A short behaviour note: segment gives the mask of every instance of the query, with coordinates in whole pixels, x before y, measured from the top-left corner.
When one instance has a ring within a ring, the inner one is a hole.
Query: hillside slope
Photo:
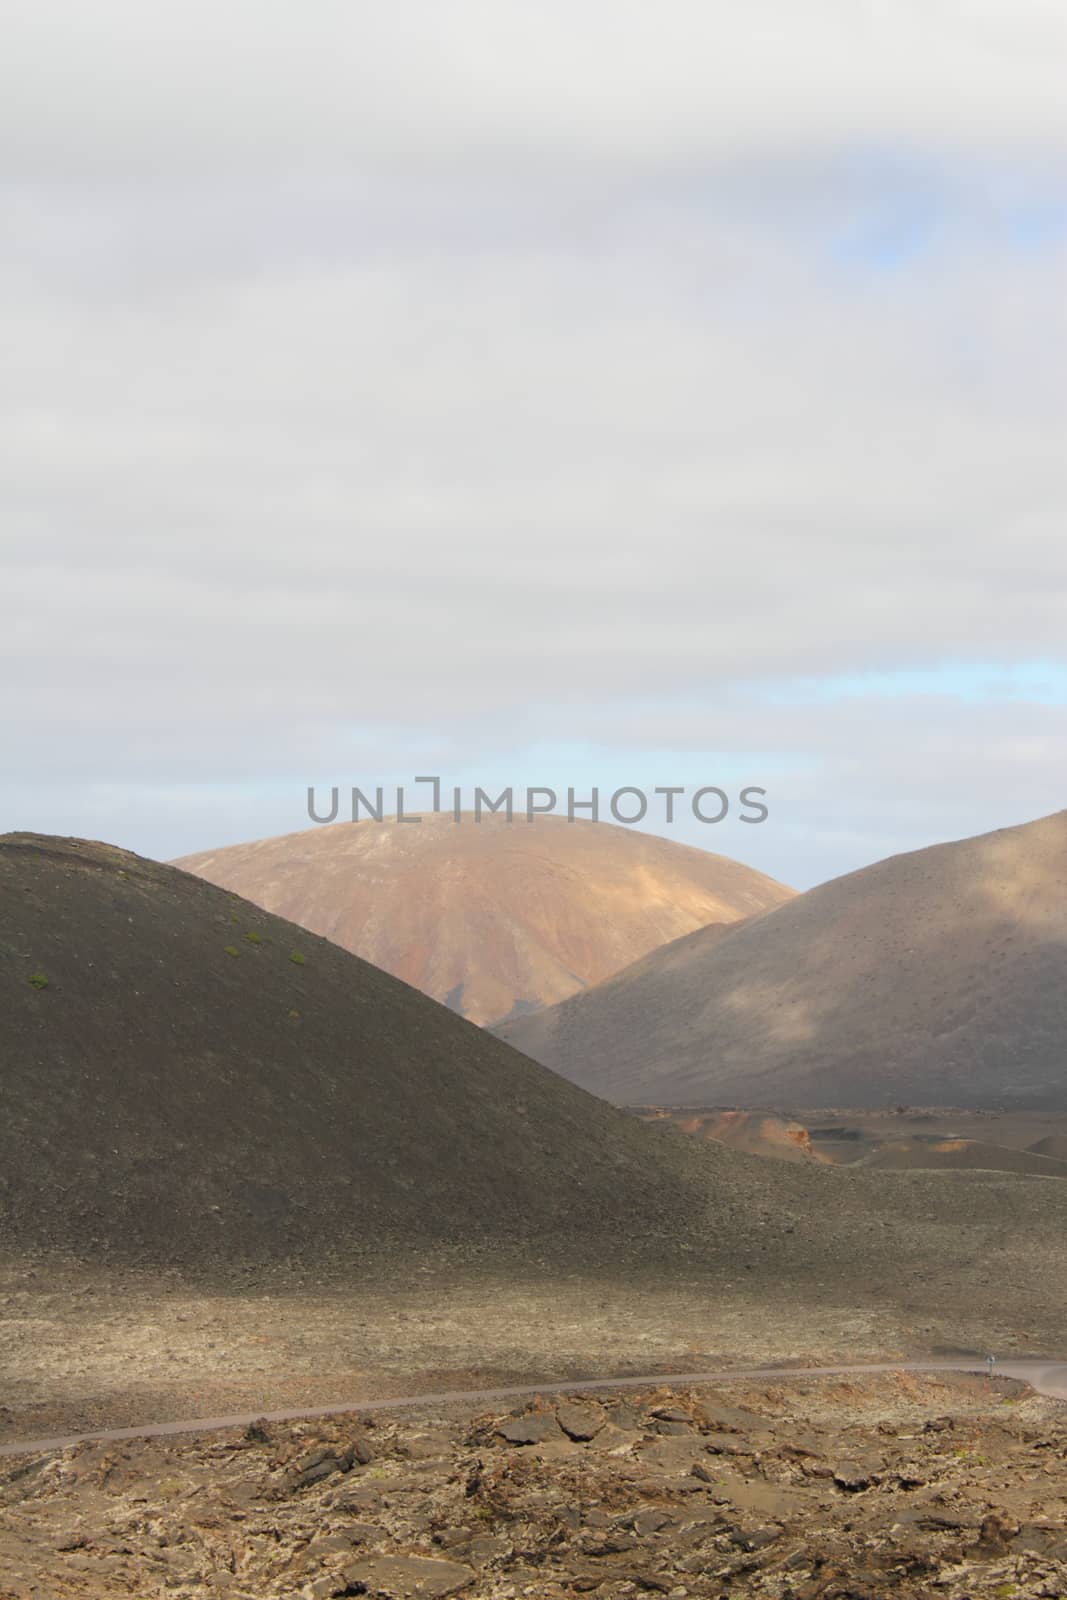
[[[605,983],[544,1012],[508,1023],[499,1035],[561,1073],[618,1103],[799,1108],[817,1106],[876,1107],[897,1102],[965,1107],[1028,1106],[1067,1110],[1067,811],[1033,823],[895,857],[818,887],[777,908],[726,930],[711,928],[679,940]]]
[[[729,923],[787,901],[793,891],[729,858],[622,827],[550,816],[508,823],[504,817],[465,815],[459,824],[448,814],[426,815],[419,822],[341,823],[186,857],[174,863],[340,944],[481,1024],[553,1003],[606,977],[658,946],[709,923]]]
[[[437,1003],[357,958],[186,873],[102,845],[28,835],[0,837],[0,1252],[61,1249],[86,1258],[185,1263],[350,1257],[460,1240],[473,1248],[539,1241],[558,1253],[645,1242],[699,1225],[713,1199],[707,1162],[694,1161],[686,1142],[653,1132],[533,1063]]]

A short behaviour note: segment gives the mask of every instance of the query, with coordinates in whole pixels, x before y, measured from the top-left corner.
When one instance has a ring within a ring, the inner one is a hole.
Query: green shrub
[[[259,944],[262,942],[260,936],[253,931],[247,931],[244,936],[247,941],[253,944]]]
[[[37,972],[29,975],[28,982],[38,990],[43,990],[49,986],[49,979],[43,973]]]
[[[225,953],[232,957],[236,957],[240,954],[238,948],[232,945],[228,945],[225,947]]]
[[[293,951],[290,956],[290,960],[295,964],[302,966],[306,964],[305,958],[299,951]]]

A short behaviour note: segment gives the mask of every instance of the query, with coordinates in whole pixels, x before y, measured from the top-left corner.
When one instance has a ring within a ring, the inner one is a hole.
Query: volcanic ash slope
[[[500,1028],[500,1036],[562,1074],[617,1103],[702,1106],[881,1107],[890,1104],[1067,1109],[1067,811],[1036,822],[896,856],[818,887],[775,909],[724,930],[714,926],[675,942],[592,990]]]
[[[679,1239],[719,1232],[756,1178],[719,1183],[716,1166],[689,1143],[647,1128],[567,1082],[382,970],[191,875],[100,844],[22,834],[0,838],[0,1253],[57,1250],[85,1259],[202,1266],[215,1262],[319,1262],[438,1248],[531,1250],[574,1261],[673,1247]]]

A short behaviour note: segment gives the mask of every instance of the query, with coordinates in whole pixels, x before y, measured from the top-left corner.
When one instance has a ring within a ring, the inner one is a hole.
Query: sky
[[[1033,818],[1063,808],[1067,721],[1067,95],[1067,12],[1057,0],[667,0],[214,1],[161,8],[122,0],[5,0],[0,80],[0,826],[102,838],[159,858],[307,827],[307,788],[408,784],[424,772],[462,786],[766,788],[769,817],[759,826],[650,818],[642,825],[744,860],[801,888],[895,852]]]

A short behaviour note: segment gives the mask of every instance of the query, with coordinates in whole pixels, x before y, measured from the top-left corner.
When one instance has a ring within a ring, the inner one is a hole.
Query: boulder
[[[604,1412],[600,1406],[578,1402],[561,1404],[557,1409],[556,1415],[560,1427],[572,1440],[583,1442],[591,1440],[604,1428],[606,1420]]]
[[[430,1558],[395,1556],[379,1556],[362,1559],[346,1567],[341,1575],[351,1592],[373,1597],[377,1600],[441,1600],[461,1592],[472,1584],[476,1575],[471,1568],[455,1562]]]
[[[561,1430],[554,1414],[550,1412],[529,1412],[518,1416],[507,1419],[497,1426],[496,1431],[507,1442],[517,1445],[532,1445],[560,1439]]]

